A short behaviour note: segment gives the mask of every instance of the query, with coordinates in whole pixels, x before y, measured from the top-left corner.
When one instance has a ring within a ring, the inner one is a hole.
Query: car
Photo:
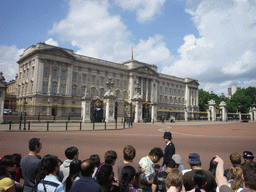
[[[3,114],[6,115],[11,115],[12,114],[12,110],[10,109],[4,109],[4,110]]]

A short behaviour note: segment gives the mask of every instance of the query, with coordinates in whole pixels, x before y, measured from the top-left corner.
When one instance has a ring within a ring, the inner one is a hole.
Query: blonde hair
[[[230,170],[230,178],[233,179],[233,183],[231,184],[231,188],[232,190],[236,190],[240,188],[241,187],[243,183],[242,179],[243,171],[241,167],[237,166],[238,167],[231,167]]]
[[[168,173],[167,178],[165,184],[166,182],[166,187],[167,189],[171,187],[172,186],[176,187],[177,188],[181,188],[183,184],[183,180],[181,171],[179,171],[179,170],[175,168],[176,169],[173,169]]]

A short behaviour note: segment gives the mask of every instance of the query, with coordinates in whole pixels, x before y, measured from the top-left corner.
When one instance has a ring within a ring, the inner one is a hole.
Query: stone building
[[[7,83],[7,86],[5,98],[4,108],[7,109],[11,109],[13,113],[14,112],[16,111],[16,93],[17,87],[16,80],[11,80],[11,81]]]
[[[198,111],[198,81],[193,79],[176,77],[163,74],[157,72],[157,66],[140,62],[133,59],[122,63],[117,63],[75,54],[73,50],[53,46],[42,43],[38,43],[37,45],[33,45],[26,49],[17,62],[19,66],[17,81],[17,108],[19,112],[23,111],[25,107],[28,114],[33,115],[41,114],[58,116],[72,114],[80,115],[81,111],[81,98],[88,93],[92,100],[96,98],[103,99],[104,94],[107,90],[106,83],[111,77],[114,85],[113,89],[116,97],[118,116],[124,116],[125,101],[131,102],[135,94],[135,87],[138,83],[140,87],[143,103],[148,105],[150,115],[150,105],[154,104],[158,111],[172,112],[170,110],[178,110],[183,111],[185,109]]]

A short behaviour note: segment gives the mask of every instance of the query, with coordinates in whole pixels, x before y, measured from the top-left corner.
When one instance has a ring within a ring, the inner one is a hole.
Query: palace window
[[[83,74],[83,82],[86,82],[86,74]]]
[[[44,84],[43,87],[43,92],[44,94],[47,93],[48,89],[48,85],[46,84]]]
[[[48,76],[49,75],[49,71],[48,68],[45,68],[44,71],[44,76]]]
[[[72,96],[75,96],[76,94],[76,88],[72,88]]]
[[[65,71],[62,71],[61,76],[62,79],[65,79],[66,73]]]
[[[57,69],[53,69],[52,75],[54,76],[52,77],[56,77],[57,75]]]
[[[95,75],[92,75],[92,83],[95,83]]]
[[[77,73],[73,73],[73,81],[76,81],[77,79]]]
[[[56,94],[56,89],[57,91],[56,85],[52,85],[52,93],[55,94]]]
[[[66,87],[62,86],[60,88],[60,92],[63,96],[64,94],[65,90],[64,92],[65,88]]]

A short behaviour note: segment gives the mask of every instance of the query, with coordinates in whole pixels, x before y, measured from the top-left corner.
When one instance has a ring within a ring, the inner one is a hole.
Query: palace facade
[[[117,63],[75,54],[73,50],[63,48],[49,45],[42,43],[38,43],[25,50],[17,62],[19,66],[18,76],[16,80],[17,90],[17,109],[19,113],[25,111],[31,115],[36,115],[40,114],[61,116],[71,114],[81,115],[81,98],[88,93],[92,100],[96,98],[103,99],[104,95],[107,90],[106,82],[111,78],[114,85],[113,90],[115,94],[118,108],[117,115],[124,116],[124,105],[125,101],[132,102],[137,84],[139,85],[143,103],[156,105],[159,112],[185,111],[183,109],[198,111],[198,88],[199,84],[197,80],[166,75],[157,72],[157,66],[137,61],[133,59],[122,63]]]

